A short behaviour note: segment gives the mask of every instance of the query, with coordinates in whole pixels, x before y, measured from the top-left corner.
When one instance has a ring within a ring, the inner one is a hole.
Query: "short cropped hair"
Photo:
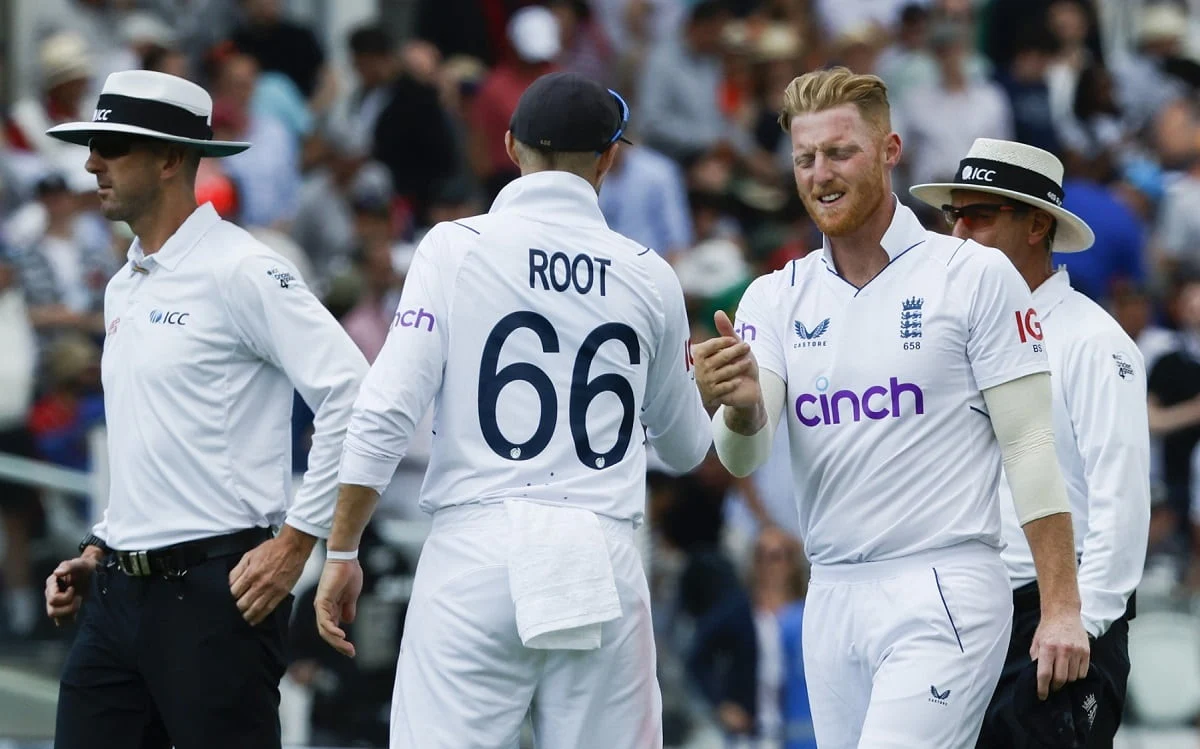
[[[792,119],[799,115],[819,112],[849,104],[853,104],[866,122],[885,134],[891,131],[890,108],[887,96],[887,88],[882,79],[874,75],[854,73],[846,67],[839,66],[810,72],[793,79],[785,90],[784,100],[778,121],[784,132],[789,132]]]

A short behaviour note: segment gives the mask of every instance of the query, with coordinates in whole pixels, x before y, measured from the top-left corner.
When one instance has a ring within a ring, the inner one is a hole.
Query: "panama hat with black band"
[[[1052,251],[1063,253],[1078,252],[1090,248],[1095,240],[1094,232],[1083,220],[1063,207],[1064,195],[1062,184],[1064,170],[1061,161],[1048,151],[1016,142],[984,138],[975,140],[968,154],[959,163],[954,182],[922,184],[911,187],[909,192],[916,198],[940,210],[952,204],[952,193],[959,189],[998,195],[1047,212],[1057,221]]]
[[[213,140],[212,121],[212,98],[201,86],[182,78],[154,71],[132,70],[112,73],[107,78],[100,94],[90,122],[73,122],[56,125],[45,132],[52,137],[77,145],[88,146],[92,138],[99,135],[124,135],[178,143],[196,148],[206,157],[230,156],[248,149],[251,143]]]

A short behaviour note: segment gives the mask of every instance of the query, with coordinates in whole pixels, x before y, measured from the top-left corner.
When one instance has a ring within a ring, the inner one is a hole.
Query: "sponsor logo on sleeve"
[[[284,289],[289,288],[291,282],[296,280],[295,276],[289,272],[282,270],[277,267],[273,267],[267,271],[267,275],[279,283],[280,287]]]
[[[1132,362],[1122,353],[1118,352],[1111,355],[1116,365],[1118,376],[1123,380],[1134,380],[1135,372]]]
[[[409,309],[397,312],[394,317],[392,327],[424,329],[428,332],[433,332],[435,325],[435,316],[430,312],[423,309],[423,306],[416,309]]]
[[[1036,312],[1032,307],[1023,312],[1019,311],[1015,312],[1018,333],[1020,342],[1025,343],[1031,340],[1039,342],[1043,340],[1043,333],[1041,325]],[[1035,346],[1035,350],[1040,350],[1040,346]]]

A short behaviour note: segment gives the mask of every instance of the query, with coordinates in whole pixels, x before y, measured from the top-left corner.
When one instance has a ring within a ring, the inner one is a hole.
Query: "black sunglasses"
[[[953,226],[961,219],[969,230],[991,227],[1003,212],[1011,212],[1015,215],[1020,215],[1031,211],[1032,207],[1022,205],[1006,204],[978,203],[959,206],[946,204],[941,207],[942,214],[948,225]]]
[[[89,139],[88,145],[90,150],[96,153],[102,158],[108,160],[120,158],[126,156],[138,145],[151,142],[151,139],[136,136],[113,134],[115,135],[96,135]]]

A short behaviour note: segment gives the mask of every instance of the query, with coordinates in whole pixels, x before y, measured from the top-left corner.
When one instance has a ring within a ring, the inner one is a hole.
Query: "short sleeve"
[[[786,382],[786,360],[783,347],[774,324],[779,316],[773,313],[772,291],[777,275],[773,274],[760,277],[751,283],[744,293],[737,309],[734,326],[735,330],[742,339],[749,343],[760,368],[774,373]]]
[[[1050,371],[1041,328],[1028,285],[1007,258],[997,250],[980,246],[966,248],[972,264],[979,264],[961,277],[959,283],[969,284],[967,355],[977,385],[981,391],[1033,373]]]

